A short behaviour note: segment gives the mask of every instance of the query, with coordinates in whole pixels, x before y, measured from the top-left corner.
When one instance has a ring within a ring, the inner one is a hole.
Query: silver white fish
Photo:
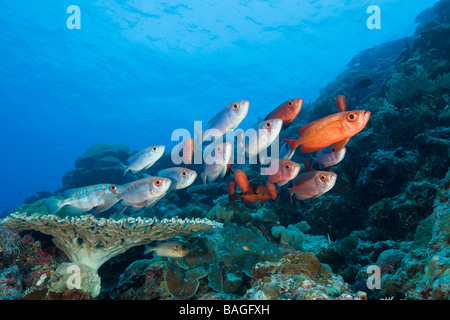
[[[167,178],[151,176],[138,180],[137,180],[122,186],[120,192],[117,197],[122,207],[122,211],[131,206],[135,211],[145,207],[149,207],[153,205],[166,194],[171,184],[171,180]]]
[[[257,125],[249,136],[249,138],[245,146],[245,152],[251,156],[255,156],[259,154],[263,150],[267,149],[273,142],[278,136],[281,130],[283,122],[282,120],[277,118],[278,119],[271,119],[265,120],[261,122]]]
[[[227,167],[231,157],[233,148],[230,142],[224,142],[226,143],[211,144],[206,147],[204,151],[204,172],[201,173],[201,177],[204,185],[206,188],[206,182],[212,182],[220,176],[221,178],[225,176],[227,169]]]
[[[146,245],[146,249],[143,254],[147,254],[151,252],[155,252],[159,256],[172,258],[176,258],[183,257],[189,254],[190,250],[187,244],[182,242],[176,241],[170,241],[166,242],[159,243],[153,247]]]
[[[313,160],[311,167],[314,167],[315,164],[320,164],[319,169],[322,169],[330,167],[335,165],[339,163],[344,159],[346,152],[346,148],[341,149],[337,152],[335,152],[334,148],[327,147],[327,148],[322,149],[317,152],[317,155]]]
[[[242,121],[246,116],[248,112],[249,108],[249,101],[245,100],[235,102],[231,103],[218,112],[208,123],[209,129],[215,129],[220,131],[222,136],[228,132],[235,129]]]
[[[144,149],[135,154],[128,159],[128,165],[126,166],[123,165],[124,169],[124,175],[129,171],[136,173],[142,170],[147,169],[153,165],[163,154],[166,146],[160,145],[156,145]]]
[[[87,212],[97,206],[97,213],[105,211],[115,205],[119,200],[117,199],[118,191],[121,187],[114,184],[99,184],[80,188],[66,190],[64,194],[67,198],[63,200],[52,198],[50,198],[45,201],[50,214],[54,214],[63,207],[67,206],[67,212],[75,214],[76,213],[80,213]]]
[[[194,171],[186,168],[180,167],[175,167],[161,170],[157,173],[157,176],[162,177],[168,178],[172,181],[169,190],[182,189],[187,187],[191,185],[195,180],[198,174]]]

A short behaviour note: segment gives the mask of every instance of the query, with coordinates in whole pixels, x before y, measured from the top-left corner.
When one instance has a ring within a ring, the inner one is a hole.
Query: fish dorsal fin
[[[78,188],[68,189],[64,191],[64,196],[68,198],[69,198],[75,194],[76,193],[87,189],[87,187],[82,187]]]
[[[339,96],[337,96],[335,100],[336,106],[338,112],[343,112],[348,111],[348,108],[346,104],[346,100],[345,96],[341,95]]]
[[[216,122],[223,113],[224,111],[227,107],[225,107],[219,111],[215,116],[208,121],[208,125],[210,128],[213,127],[214,122]]]

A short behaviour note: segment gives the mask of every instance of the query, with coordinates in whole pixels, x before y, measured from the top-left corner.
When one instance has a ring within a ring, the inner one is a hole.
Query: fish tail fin
[[[145,250],[143,254],[146,255],[155,250],[154,249],[154,248],[149,245],[145,245]]]
[[[206,183],[207,177],[205,172],[203,172],[199,175],[201,175],[201,178],[203,182],[204,188],[206,191]]]
[[[306,160],[302,160],[303,164],[304,162],[305,167],[305,171],[308,172],[312,171],[311,161]]]
[[[51,199],[46,199],[45,201],[49,214],[54,215],[64,206],[63,201],[53,198],[49,198]]]
[[[127,166],[121,163],[120,164],[122,167],[124,171],[123,176],[125,176],[128,170]]]
[[[114,194],[107,194],[103,196],[103,197],[105,201],[105,204],[99,208],[98,209],[98,213],[103,212],[109,209],[115,205],[118,201],[117,196]]]
[[[284,141],[288,143],[290,147],[291,152],[290,150],[289,156],[290,155],[291,155],[299,145],[298,143],[298,139],[281,139]]]
[[[291,206],[293,205],[292,199],[292,195],[295,193],[292,191],[292,188],[287,188],[287,190],[288,190],[290,194],[290,198]]]

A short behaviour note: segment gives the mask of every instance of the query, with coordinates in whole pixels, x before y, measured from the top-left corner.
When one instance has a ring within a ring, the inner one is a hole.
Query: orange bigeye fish
[[[128,166],[122,165],[124,169],[124,175],[129,171],[136,173],[142,170],[147,169],[153,165],[163,154],[166,146],[160,145],[149,147],[142,150],[132,156],[128,160]]]
[[[239,169],[234,172],[233,176],[236,183],[236,184],[242,192],[244,194],[253,194],[255,193],[252,187],[249,182],[247,175],[244,171]]]
[[[281,119],[283,121],[282,128],[285,129],[289,127],[292,123],[301,110],[303,103],[303,98],[298,98],[294,99],[291,99],[283,103],[274,110],[263,119],[265,120],[277,118]]]
[[[269,194],[266,190],[266,187],[263,185],[259,185],[256,190],[255,193],[250,194],[240,194],[236,193],[235,184],[233,184],[233,181],[230,181],[227,187],[227,189],[229,193],[229,201],[231,205],[237,198],[241,199],[242,203],[249,204],[254,204],[258,202],[259,201],[261,201],[261,205],[264,205],[267,201],[273,197],[273,193]]]
[[[327,171],[311,171],[302,174],[297,178],[292,188],[288,188],[291,196],[291,204],[292,202],[292,196],[294,193],[298,200],[305,200],[315,198],[330,190],[334,186],[336,182],[337,177],[336,173]]]
[[[281,139],[290,144],[291,153],[299,146],[301,146],[301,152],[306,153],[315,152],[330,146],[335,149],[336,152],[342,149],[346,144],[350,138],[360,132],[366,125],[369,120],[371,114],[369,111],[361,110],[357,110],[353,111],[339,112],[317,120],[299,129],[299,138],[295,139]]]
[[[167,178],[151,176],[138,180],[137,180],[122,186],[120,192],[117,197],[122,207],[121,213],[128,207],[132,207],[135,211],[145,207],[149,207],[153,205],[166,194],[171,184],[171,180]]]
[[[275,200],[277,197],[277,190],[276,185],[268,181],[266,181],[265,190],[266,194],[271,198],[269,199]]]
[[[96,214],[107,210],[113,206],[119,201],[117,197],[119,188],[122,188],[114,184],[98,184],[91,186],[66,190],[63,194],[68,198],[61,200],[51,198],[45,200],[49,213],[54,214],[63,207],[67,206],[67,212],[72,214],[81,213],[89,211],[95,207],[97,207]]]
[[[300,171],[300,166],[298,163],[285,159],[279,159],[277,160],[271,160],[271,166],[275,161],[275,165],[279,166],[276,173],[268,176],[268,182],[278,184],[279,187],[285,184],[296,177]]]

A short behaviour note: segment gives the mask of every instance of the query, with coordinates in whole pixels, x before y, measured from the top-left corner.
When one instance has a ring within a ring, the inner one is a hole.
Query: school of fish
[[[233,170],[235,148],[244,150],[245,157],[260,156],[260,166],[265,156],[261,154],[278,138],[281,132],[289,127],[302,110],[303,98],[296,98],[285,101],[271,112],[257,124],[244,144],[244,131],[238,127],[249,111],[249,101],[243,100],[231,103],[219,111],[208,123],[208,129],[194,139],[188,138],[181,141],[173,150],[180,155],[184,165],[159,170],[156,176],[149,176],[142,172],[151,167],[161,158],[165,151],[165,145],[153,145],[138,152],[130,157],[127,164],[122,164],[125,176],[129,171],[142,176],[142,178],[123,185],[111,184],[100,184],[64,191],[65,199],[47,198],[46,203],[50,214],[55,214],[64,207],[68,213],[77,214],[93,210],[96,214],[112,208],[121,213],[127,210],[137,211],[153,206],[169,192],[188,187],[197,179],[197,172],[192,169],[194,151],[195,147],[200,147],[204,154],[203,171],[199,175],[204,185],[219,178],[228,178],[227,189],[230,204],[239,199],[246,204],[253,204],[260,201],[263,206],[268,200],[276,200],[281,188],[290,184],[286,189],[290,194],[292,204],[293,195],[299,200],[313,199],[332,189],[337,179],[337,174],[330,170],[344,159],[348,141],[366,126],[371,115],[369,111],[361,110],[348,110],[344,96],[338,96],[335,100],[337,112],[316,120],[300,128],[296,139],[283,139],[278,158],[270,157],[268,163],[277,169],[268,176],[264,184],[252,185],[245,171],[240,168]],[[188,253],[188,249],[176,243],[148,249],[164,255],[182,256]],[[303,153],[311,154],[311,160],[302,160],[305,173],[300,173],[303,166],[291,160],[297,148]],[[223,141],[223,136],[234,129],[237,142],[233,143]],[[203,142],[211,138],[215,140],[203,148]]]

